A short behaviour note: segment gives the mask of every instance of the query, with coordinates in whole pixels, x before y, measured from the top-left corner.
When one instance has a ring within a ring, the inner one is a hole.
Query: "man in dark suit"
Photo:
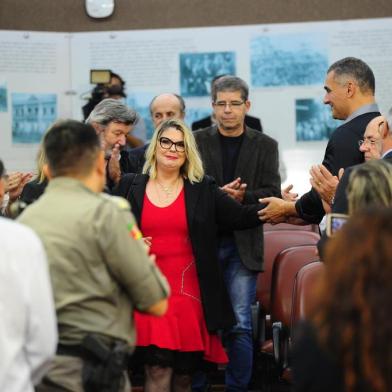
[[[250,107],[247,84],[238,77],[224,76],[217,80],[212,91],[212,104],[217,124],[194,133],[202,159],[206,174],[213,176],[222,189],[239,202],[246,204],[258,203],[259,198],[270,196],[280,196],[280,186],[278,148],[276,141],[264,134],[244,126],[244,118]],[[226,372],[226,391],[247,391],[252,369],[253,348],[251,322],[251,304],[255,302],[257,273],[263,269],[263,232],[262,227],[241,231],[220,231],[219,256],[224,273],[225,281],[236,317],[237,323],[226,335],[226,344],[229,360]]]
[[[365,153],[373,147],[379,148],[380,158],[392,163],[392,107],[388,113],[384,121],[380,121],[379,134],[381,138],[381,141],[372,146],[372,141],[374,141],[371,135],[366,135],[362,141],[361,148]],[[348,186],[349,179],[352,172],[358,165],[347,168],[339,182],[332,207],[332,212],[348,214],[348,203],[346,191]],[[382,120],[382,117],[378,118]]]
[[[325,91],[324,103],[330,105],[333,118],[343,120],[345,122],[335,130],[328,143],[322,164],[331,172],[333,176],[337,176],[339,169],[362,163],[364,159],[363,154],[358,149],[358,141],[362,139],[367,124],[374,118],[380,115],[374,96],[375,90],[375,81],[373,72],[368,65],[358,58],[348,57],[334,63],[329,67],[324,87]],[[294,219],[293,223],[299,223],[296,219],[300,218],[300,222],[313,223],[319,223],[325,214],[321,199],[316,190],[313,188],[296,202],[285,201],[275,198],[268,198],[261,201],[269,205],[263,210],[262,216],[266,222],[277,223]]]

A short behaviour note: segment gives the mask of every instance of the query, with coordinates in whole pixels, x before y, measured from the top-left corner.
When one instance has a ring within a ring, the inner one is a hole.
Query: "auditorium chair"
[[[285,249],[293,246],[302,245],[316,245],[320,238],[319,234],[310,231],[290,230],[279,230],[275,231],[268,231],[264,233],[264,271],[259,274],[257,280],[257,299],[261,311],[268,315],[270,312],[271,281],[273,266],[275,259],[280,252]]]
[[[282,223],[276,224],[264,223],[263,227],[264,231],[265,232],[269,231],[286,230],[291,230],[308,231],[312,231],[316,233],[319,233],[319,226],[315,224],[301,225],[296,225],[288,223]]]
[[[288,230],[279,230],[264,233],[264,272],[259,273],[257,283],[257,301],[252,310],[255,358],[254,365],[254,374],[253,381],[256,386],[260,386],[258,373],[262,372],[261,377],[270,377],[275,370],[271,366],[271,359],[266,359],[265,355],[268,351],[272,358],[273,352],[272,338],[265,344],[266,337],[270,338],[271,332],[270,318],[271,310],[271,284],[272,272],[275,259],[279,253],[285,249],[295,246],[304,245],[310,245],[315,246],[320,238],[318,234],[310,231]],[[313,260],[317,258],[313,248]],[[259,347],[263,347],[262,351]],[[270,375],[266,374],[270,371]],[[272,378],[276,377],[273,374]]]
[[[322,276],[325,267],[322,262],[315,262],[305,266],[300,269],[297,274],[294,282],[293,293],[293,306],[291,318],[291,326],[294,327],[297,322],[302,319],[305,319],[308,315],[309,310],[313,304],[315,289],[321,276]]]
[[[275,362],[278,368],[278,373],[281,374],[284,368],[288,367],[288,350],[290,334],[293,286],[297,272],[304,266],[318,259],[316,245],[302,245],[285,249],[278,255],[273,266],[271,294],[271,311],[270,315],[272,326],[272,339],[266,340],[259,348],[262,353],[269,354],[273,354]]]

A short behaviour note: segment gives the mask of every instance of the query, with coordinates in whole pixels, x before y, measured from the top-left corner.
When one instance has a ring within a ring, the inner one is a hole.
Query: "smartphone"
[[[349,216],[345,214],[335,213],[329,213],[331,214],[327,214],[326,223],[326,232],[328,237],[330,237],[342,228],[347,221],[349,217]]]

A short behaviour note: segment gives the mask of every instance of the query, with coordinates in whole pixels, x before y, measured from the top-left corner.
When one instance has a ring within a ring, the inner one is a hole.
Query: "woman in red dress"
[[[116,193],[129,199],[144,236],[151,238],[151,253],[156,255],[157,264],[172,286],[168,312],[160,318],[139,313],[135,315],[137,335],[137,350],[143,353],[145,368],[145,390],[151,392],[169,390],[190,391],[192,373],[199,368],[202,360],[214,363],[227,363],[227,357],[216,331],[234,325],[235,321],[218,262],[216,238],[219,225],[229,229],[245,229],[261,224],[257,213],[262,205],[243,206],[232,199],[217,186],[212,178],[205,176],[192,132],[180,120],[167,120],[156,129],[146,154],[146,161],[142,175],[127,174],[121,180]]]

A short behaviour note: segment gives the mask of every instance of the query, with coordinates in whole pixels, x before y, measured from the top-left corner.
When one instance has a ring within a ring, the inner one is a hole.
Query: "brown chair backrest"
[[[276,257],[282,250],[290,247],[300,245],[315,245],[320,238],[319,234],[310,231],[290,230],[278,230],[276,231],[268,231],[264,233],[264,271],[258,275],[257,284],[257,298],[263,310],[269,315],[270,311],[271,281],[273,265]]]
[[[270,231],[285,230],[291,230],[308,231],[312,231],[316,233],[319,233],[319,226],[315,224],[303,225],[296,225],[287,223],[283,223],[275,224],[273,225],[265,222],[263,226],[264,232]]]
[[[307,317],[309,310],[313,304],[315,288],[318,284],[319,280],[323,273],[325,267],[323,263],[319,261],[303,266],[298,272],[294,282],[293,295],[293,301],[291,321],[291,325],[294,326],[299,320]]]
[[[304,266],[314,261],[318,260],[316,245],[302,245],[285,249],[281,252],[279,254],[275,260],[273,267],[271,289],[271,318],[272,322],[278,321],[282,322],[284,326],[290,328],[294,282],[298,271]]]

